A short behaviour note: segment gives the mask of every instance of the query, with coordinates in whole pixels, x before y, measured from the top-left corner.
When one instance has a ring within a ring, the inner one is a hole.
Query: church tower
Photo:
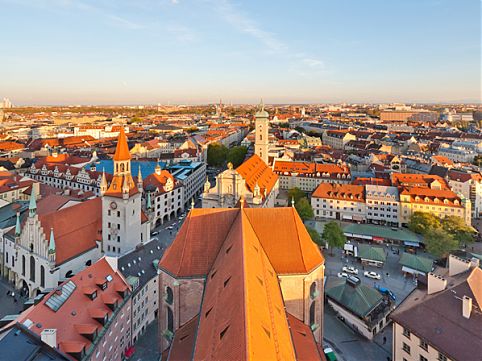
[[[256,112],[255,117],[255,154],[258,155],[268,166],[268,156],[269,134],[268,136],[269,123],[268,119],[269,115],[264,109],[264,105],[261,100],[260,109]]]
[[[111,183],[105,191],[101,190],[102,198],[102,213],[103,211],[102,224],[103,251],[106,255],[113,256],[120,256],[134,249],[138,243],[148,240],[141,223],[141,194],[131,174],[131,156],[129,152],[126,135],[123,127],[121,127],[115,153],[113,159],[113,177]],[[103,178],[104,188],[106,182]]]

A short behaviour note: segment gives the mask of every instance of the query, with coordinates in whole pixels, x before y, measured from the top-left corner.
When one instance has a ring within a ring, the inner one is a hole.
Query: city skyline
[[[257,103],[262,95],[266,103],[369,103],[384,102],[449,103],[480,103],[480,0],[454,2],[443,0],[391,2],[373,1],[361,3],[352,0],[341,3],[309,1],[297,6],[288,1],[270,2],[236,2],[228,0],[183,1],[177,0],[128,2],[60,0],[45,1],[0,0],[3,9],[0,18],[5,34],[0,56],[1,70],[0,97],[8,97],[15,105],[120,104],[203,104],[216,102],[221,98],[227,103]]]

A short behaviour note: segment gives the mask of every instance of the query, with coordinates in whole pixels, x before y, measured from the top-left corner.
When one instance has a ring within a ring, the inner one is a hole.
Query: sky
[[[481,0],[96,0],[0,0],[0,98],[7,97],[16,105],[102,104],[200,104],[217,102],[222,98],[224,103],[257,103],[261,97],[268,103],[400,102],[481,102]]]

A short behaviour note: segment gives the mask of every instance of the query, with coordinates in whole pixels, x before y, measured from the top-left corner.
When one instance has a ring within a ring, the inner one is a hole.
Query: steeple
[[[137,182],[138,190],[141,192],[143,188],[143,180],[141,171],[141,167],[139,164],[138,171]]]
[[[31,217],[35,216],[37,208],[36,203],[36,201],[35,190],[33,186],[30,197],[29,210],[29,217]]]
[[[209,179],[210,178],[206,177],[206,182],[204,184],[204,193],[208,193],[211,187],[211,185],[209,181]]]
[[[113,159],[115,161],[123,161],[130,160],[131,158],[127,142],[127,138],[125,134],[124,128],[125,127],[121,126],[118,138],[118,140],[115,153]]]
[[[50,262],[55,262],[56,247],[55,244],[54,233],[53,228],[51,228],[49,244],[48,251],[48,257]]]
[[[18,236],[20,235],[21,231],[20,216],[20,212],[17,212],[16,217],[16,218],[15,235]]]
[[[108,186],[106,178],[104,169],[103,169],[101,182],[100,187],[100,191],[102,197],[107,190]]]
[[[264,108],[264,104],[262,99],[258,110],[255,115],[255,154],[259,156],[267,165],[268,163],[269,137],[269,116],[268,112]]]

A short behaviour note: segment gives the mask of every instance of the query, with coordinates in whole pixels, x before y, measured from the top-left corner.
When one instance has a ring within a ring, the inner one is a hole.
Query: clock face
[[[117,208],[117,204],[115,202],[111,202],[110,204],[110,208],[114,210]]]

